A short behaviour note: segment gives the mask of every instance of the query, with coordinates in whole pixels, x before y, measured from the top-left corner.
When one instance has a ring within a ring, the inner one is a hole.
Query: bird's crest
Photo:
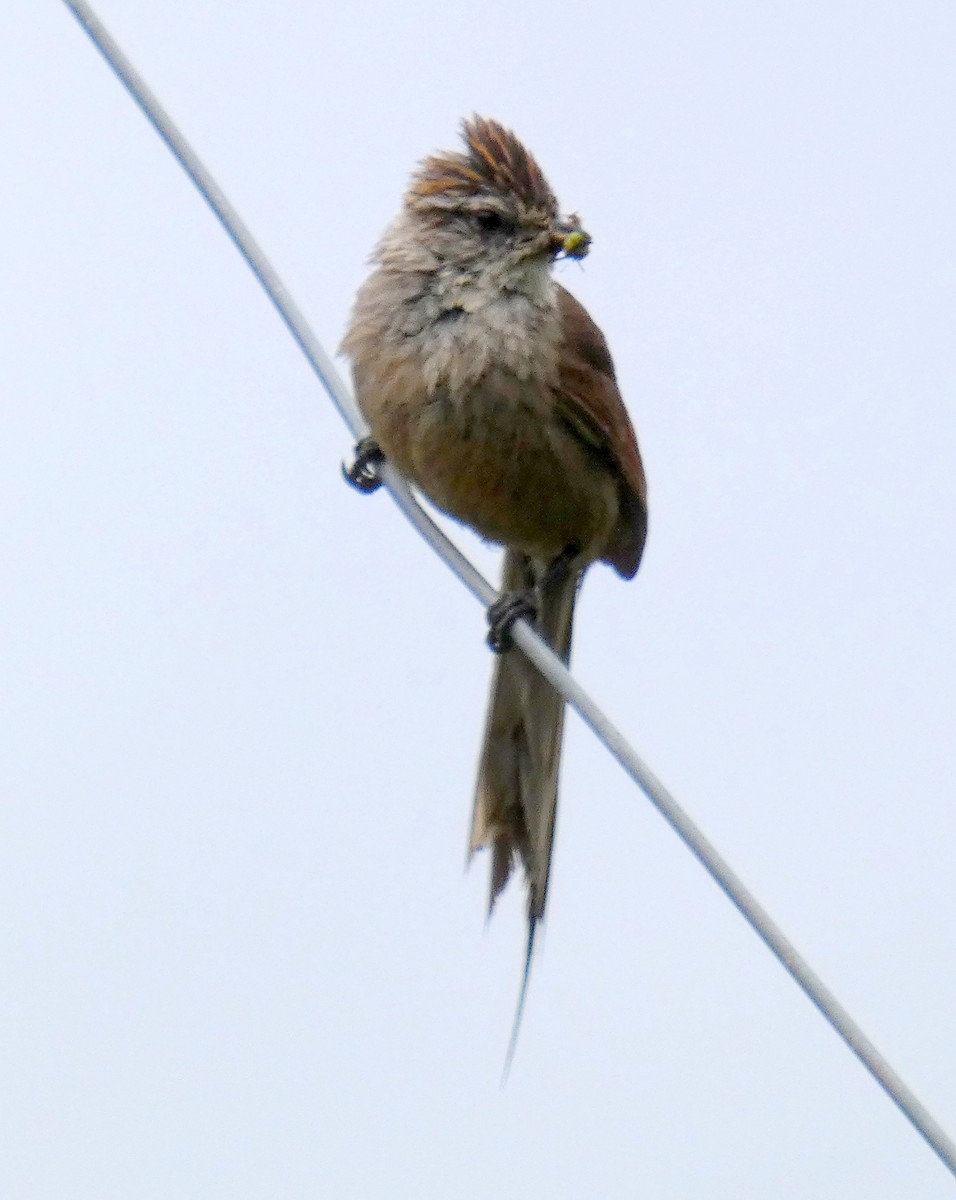
[[[557,201],[536,161],[514,134],[496,121],[475,115],[462,123],[462,135],[468,153],[445,152],[425,158],[411,182],[410,195],[412,199],[426,200],[444,193],[478,195],[486,191],[513,193],[527,208],[540,210],[553,219],[557,214]]]

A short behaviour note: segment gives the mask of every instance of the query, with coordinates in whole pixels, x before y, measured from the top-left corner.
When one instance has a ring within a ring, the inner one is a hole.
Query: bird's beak
[[[581,226],[580,218],[575,214],[567,218],[557,221],[552,226],[550,238],[551,252],[555,258],[566,257],[581,260],[588,254],[592,238]]]

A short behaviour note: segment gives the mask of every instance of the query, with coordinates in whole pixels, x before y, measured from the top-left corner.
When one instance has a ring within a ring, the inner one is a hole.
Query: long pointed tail
[[[517,649],[499,657],[496,665],[480,761],[471,838],[471,852],[487,846],[492,852],[489,910],[509,879],[516,858],[522,862],[527,880],[529,934],[525,970],[509,1058],[510,1062],[527,988],[536,926],[545,910],[555,826],[558,777],[565,708],[564,700]],[[566,662],[570,652],[573,612],[579,576],[573,569],[565,578],[546,586],[538,596],[538,630]],[[517,551],[509,550],[505,556],[502,591],[522,591],[538,586],[549,566]]]
[[[516,1050],[518,1037],[522,1022],[523,1014],[528,991],[537,924],[537,918],[529,917],[528,932],[524,968],[514,1017],[502,1074],[502,1085],[507,1081]]]

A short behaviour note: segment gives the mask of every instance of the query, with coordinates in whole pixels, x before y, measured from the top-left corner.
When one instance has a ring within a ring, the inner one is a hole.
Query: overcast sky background
[[[499,1085],[523,953],[522,894],[514,887],[485,928],[486,861],[462,868],[490,664],[480,609],[381,495],[363,500],[340,481],[350,437],[235,249],[62,4],[13,4],[0,45],[2,409],[0,413],[0,1194],[20,1200],[426,1196],[944,1198],[955,1183],[655,813],[575,718],[569,723],[550,907],[512,1079]],[[475,110],[507,122],[534,148],[565,208],[581,211],[594,238],[592,256],[559,272],[607,333],[649,470],[652,528],[645,563],[633,584],[595,568],[579,605],[574,668],[946,1128],[956,1132],[956,739],[956,168],[956,12],[950,0],[906,4],[705,2],[412,4],[103,0],[98,10],[251,226],[329,350],[337,345],[367,257],[419,156],[455,144],[457,120]],[[493,574],[497,555],[463,532],[460,542]]]

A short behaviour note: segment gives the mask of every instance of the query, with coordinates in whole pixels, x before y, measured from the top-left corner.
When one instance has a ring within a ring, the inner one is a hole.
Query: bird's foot
[[[354,451],[354,460],[350,466],[342,465],[342,473],[347,482],[362,493],[370,494],[382,486],[382,480],[379,473],[379,467],[385,461],[383,452],[372,437],[364,437],[356,445]]]
[[[513,648],[511,630],[518,619],[536,620],[538,610],[534,591],[527,592],[510,592],[502,594],[487,610],[487,617],[490,628],[487,637],[488,646],[496,653],[501,654]]]

